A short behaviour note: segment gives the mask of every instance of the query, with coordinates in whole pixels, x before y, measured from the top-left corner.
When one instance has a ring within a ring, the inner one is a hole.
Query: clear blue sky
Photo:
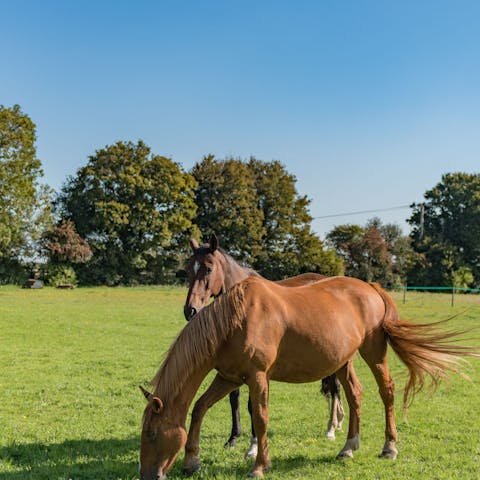
[[[192,0],[146,1],[48,1],[1,0],[0,103],[9,107],[17,102],[37,125],[38,151],[45,173],[44,181],[56,189],[99,148],[119,140],[144,140],[155,153],[171,157],[188,170],[206,154],[281,161],[297,178],[297,190],[312,200],[310,212],[315,217],[339,213],[395,207],[421,201],[424,192],[440,181],[443,173],[455,171],[479,172],[480,161],[480,1],[407,0],[227,1]],[[312,227],[322,236],[337,223],[363,223],[375,213],[315,220]],[[409,214],[408,209],[377,213],[385,222],[395,221],[408,231],[403,221]]]

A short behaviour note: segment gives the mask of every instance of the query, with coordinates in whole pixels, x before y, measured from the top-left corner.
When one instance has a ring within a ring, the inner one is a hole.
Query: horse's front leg
[[[245,454],[245,458],[251,458],[255,459],[257,455],[258,449],[258,442],[254,427],[253,418],[252,405],[251,398],[249,395],[248,406],[248,410],[250,415],[251,421],[251,436],[249,448],[247,450]]]
[[[253,417],[253,422],[258,442],[258,450],[255,463],[247,476],[258,478],[263,476],[263,472],[270,467],[271,463],[270,461],[267,440],[268,406],[268,402],[269,384],[267,376],[265,372],[257,372],[254,377],[248,384],[250,390],[250,394]]]
[[[235,447],[237,440],[241,434],[240,411],[240,402],[239,404],[240,390],[236,389],[230,393],[229,400],[230,400],[232,420],[232,428],[230,436],[224,446],[225,448],[230,447]]]
[[[192,411],[191,420],[187,441],[185,448],[185,456],[183,464],[183,472],[190,475],[202,468],[199,456],[199,450],[200,432],[201,426],[204,416],[210,407],[234,389],[238,388],[238,384],[226,380],[217,374],[215,378],[204,394],[196,402]]]

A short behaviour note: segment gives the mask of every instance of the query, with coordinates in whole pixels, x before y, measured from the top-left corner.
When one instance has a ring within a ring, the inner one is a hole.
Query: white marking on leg
[[[329,428],[325,434],[325,438],[329,440],[335,440],[336,436],[335,435],[335,428],[331,428],[333,427]]]
[[[345,417],[345,414],[342,403],[341,403],[340,399],[338,399],[337,404],[337,430],[341,430],[343,421]]]
[[[257,455],[258,451],[258,443],[257,438],[252,436],[251,438],[250,445],[246,453],[245,454],[245,458],[251,458],[255,459]]]
[[[337,401],[335,397],[327,397],[327,402],[329,407],[330,415],[329,421],[327,426],[327,430],[325,436],[329,440],[335,440],[335,431],[337,428]]]

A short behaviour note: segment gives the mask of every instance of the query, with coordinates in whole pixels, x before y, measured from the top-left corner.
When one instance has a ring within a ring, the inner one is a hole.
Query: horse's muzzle
[[[197,313],[197,309],[189,305],[185,305],[184,308],[184,315],[187,321],[190,321],[193,316]]]
[[[158,471],[155,469],[151,471],[142,473],[141,468],[139,473],[140,475],[140,480],[166,480],[166,475],[163,475],[160,469]]]

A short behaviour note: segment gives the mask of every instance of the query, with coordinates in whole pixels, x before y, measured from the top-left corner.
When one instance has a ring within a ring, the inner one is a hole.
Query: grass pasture
[[[163,354],[184,324],[182,308],[186,290],[178,287],[124,288],[81,288],[71,291],[47,289],[35,291],[1,286],[0,291],[0,480],[137,479],[140,424],[144,403],[138,384],[146,385],[159,366]],[[472,359],[465,369],[473,382],[454,377],[449,385],[442,385],[432,397],[428,392],[419,393],[405,418],[401,412],[401,392],[405,371],[399,360],[391,355],[390,364],[397,386],[397,424],[399,432],[399,458],[394,462],[377,459],[383,444],[383,410],[372,375],[360,358],[356,360],[357,372],[364,388],[360,449],[352,461],[336,461],[335,456],[345,441],[346,429],[333,442],[323,439],[328,414],[325,401],[319,394],[319,384],[290,385],[271,382],[269,444],[273,466],[266,479],[333,479],[480,479],[480,419],[479,410],[480,360]],[[230,427],[229,403],[223,399],[205,417],[201,444],[203,467],[195,479],[244,479],[249,467],[242,455],[249,441],[249,423],[246,405],[247,393],[245,386],[242,390],[242,414],[244,433],[238,449],[222,449]],[[410,293],[404,305],[401,294],[395,294],[402,317],[422,321],[435,321],[460,313],[451,323],[454,328],[480,327],[480,296],[458,295],[452,308],[449,294]],[[183,478],[180,469],[182,453],[169,476],[170,480]],[[480,334],[464,343],[480,345]]]

